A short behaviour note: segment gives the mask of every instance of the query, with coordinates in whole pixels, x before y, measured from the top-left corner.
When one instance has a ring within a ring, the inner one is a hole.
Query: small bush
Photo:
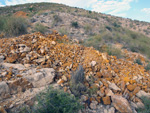
[[[110,26],[106,26],[106,30],[107,29],[110,31],[112,31],[112,28]]]
[[[50,86],[48,89],[47,87],[47,90],[41,93],[37,96],[37,105],[34,105],[33,110],[32,108],[32,113],[74,113],[79,111],[82,107],[78,100],[73,96],[69,94],[64,92],[61,90],[52,89]]]
[[[145,68],[146,71],[149,71],[150,69],[150,64],[149,62]]]
[[[78,22],[72,22],[71,25],[73,27],[78,28],[79,27]]]
[[[62,22],[62,20],[60,16],[58,15],[54,15],[53,17],[55,22],[58,23],[58,22]]]
[[[88,92],[88,93],[91,97],[92,95],[97,93],[98,89],[97,87],[93,87],[89,89]]]
[[[92,27],[88,24],[87,23],[84,27],[85,31],[85,33],[90,34],[92,33]]]
[[[82,66],[80,64],[78,68],[75,72],[72,72],[71,77],[71,82],[75,84],[82,83],[83,83],[85,78],[84,75],[84,70]]]
[[[100,49],[100,45],[102,41],[101,35],[100,34],[96,34],[98,35],[95,35],[84,41],[84,45],[88,47],[92,47],[91,46],[98,50]]]
[[[53,15],[53,20],[54,18],[52,25],[52,27],[57,26],[61,21],[62,23],[62,20],[60,16],[58,15]]]
[[[137,112],[140,113],[149,113],[150,111],[150,98],[145,97],[141,97],[142,101],[144,105],[144,108],[141,108],[137,109]]]
[[[85,92],[86,90],[86,88],[83,83],[85,78],[84,75],[84,70],[82,66],[80,64],[79,67],[75,72],[72,72],[71,76],[70,87],[72,92],[75,96],[79,96]]]
[[[59,31],[62,36],[64,35],[68,35],[68,33],[67,29],[63,28],[60,28]]]
[[[141,59],[136,59],[134,62],[140,65],[142,65]]]
[[[108,46],[107,49],[108,56],[109,55],[117,56],[117,58],[122,58],[123,56],[121,50],[121,49],[110,46]]]
[[[4,17],[0,16],[0,32],[2,32],[4,28],[4,26],[6,23],[6,17]]]
[[[93,13],[91,12],[93,11],[89,11],[89,14]]]
[[[122,27],[120,25],[115,22],[114,21],[113,26],[119,28],[117,27]]]
[[[36,23],[34,27],[34,28],[36,32],[40,32],[44,34],[46,31],[47,33],[48,28],[47,30],[47,27],[39,23]]]
[[[21,35],[27,33],[27,30],[28,24],[27,22],[24,18],[18,17],[11,16],[13,17],[8,17],[6,21],[3,26],[3,31],[9,36],[16,36]]]

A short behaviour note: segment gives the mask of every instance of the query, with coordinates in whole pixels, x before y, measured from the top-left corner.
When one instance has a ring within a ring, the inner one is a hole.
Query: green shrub
[[[53,89],[50,87],[46,89],[47,90],[43,92],[38,95],[37,96],[37,103],[32,109],[32,113],[73,113],[77,112],[82,108],[81,104],[80,104],[78,99],[77,99],[73,96],[70,94],[66,93],[63,91],[59,89],[60,90]]]
[[[150,64],[149,62],[145,68],[146,71],[149,71],[150,69]]]
[[[60,28],[59,31],[62,36],[64,35],[68,35],[69,34],[66,28]]]
[[[85,40],[83,44],[85,45],[83,46],[91,47],[91,46],[98,50],[100,49],[99,45],[101,44],[102,40],[101,36],[102,35],[99,34],[95,35],[86,40]]]
[[[123,56],[121,50],[121,49],[110,46],[108,46],[107,49],[108,56],[109,55],[117,56],[117,58],[122,58]]]
[[[75,84],[82,83],[83,83],[85,78],[84,75],[84,70],[82,66],[80,64],[78,68],[75,72],[72,72],[71,77],[71,82]]]
[[[93,13],[91,12],[93,11],[89,11],[89,14]]]
[[[78,68],[75,72],[72,72],[71,76],[70,87],[72,92],[75,96],[79,96],[85,92],[86,90],[86,88],[83,83],[85,78],[84,75],[84,70],[82,66],[80,64]]]
[[[150,98],[145,97],[141,97],[142,101],[144,105],[144,108],[141,108],[137,109],[137,112],[140,113],[149,113],[150,111]]]
[[[92,33],[92,27],[88,24],[87,23],[84,27],[85,31],[85,33],[90,34]]]
[[[53,17],[55,22],[58,23],[58,22],[62,22],[62,20],[60,16],[58,15],[54,15]]]
[[[98,90],[99,89],[95,86],[96,87],[93,87],[88,90],[88,94],[91,96],[94,94],[96,94]]]
[[[44,34],[46,31],[47,33],[48,28],[47,30],[47,27],[39,23],[36,23],[34,27],[34,28],[36,32],[40,32]]]
[[[72,22],[71,25],[73,27],[78,28],[79,27],[78,22]]]
[[[113,26],[119,28],[117,27],[122,27],[120,25],[115,22],[114,21]]]
[[[112,28],[110,26],[106,26],[106,30],[107,29],[110,31],[112,31]]]
[[[0,32],[3,32],[4,28],[4,26],[6,23],[6,17],[4,17],[0,16]]]
[[[57,26],[61,21],[62,23],[62,20],[60,16],[55,14],[54,16],[53,14],[53,20],[54,18],[52,25],[52,27]]]
[[[141,59],[136,59],[134,62],[140,65],[142,65]]]
[[[11,16],[13,17],[8,17],[6,20],[6,21],[3,26],[3,30],[5,33],[6,34],[9,36],[16,36],[21,35],[27,33],[27,29],[28,25],[27,21],[23,18],[19,17],[17,17]]]

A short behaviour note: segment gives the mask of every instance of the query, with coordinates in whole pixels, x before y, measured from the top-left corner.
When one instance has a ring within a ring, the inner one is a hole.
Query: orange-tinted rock
[[[64,88],[64,92],[67,92],[67,89],[69,88],[65,87]]]
[[[127,82],[131,81],[130,80],[130,78],[128,77],[124,77],[124,81]]]
[[[91,97],[90,100],[90,102],[95,101],[97,100],[93,97]]]
[[[16,62],[16,58],[14,57],[7,57],[6,60],[7,62],[12,63]]]
[[[24,78],[20,78],[20,79],[14,81],[8,84],[8,85],[10,89],[11,94],[15,94],[19,92],[23,92],[27,89],[34,87],[33,86],[28,80]]]
[[[140,87],[136,87],[133,92],[133,95],[135,95],[139,92],[141,88]]]
[[[64,83],[64,80],[60,79],[57,81],[57,84],[62,85],[60,84]]]
[[[22,75],[15,75],[18,77],[22,77]]]
[[[130,91],[133,91],[136,87],[136,85],[132,85],[131,84],[127,85],[127,89]]]
[[[97,72],[96,74],[100,79],[102,76],[103,75],[99,72]]]
[[[101,97],[99,96],[97,96],[96,99],[98,103],[101,103]]]
[[[123,92],[125,89],[125,82],[123,81],[121,81],[121,85],[120,86],[122,87],[120,87]]]
[[[110,105],[111,103],[110,97],[108,96],[104,97],[102,97],[102,100],[105,105]]]
[[[3,107],[1,105],[0,108],[0,113],[7,113]]]

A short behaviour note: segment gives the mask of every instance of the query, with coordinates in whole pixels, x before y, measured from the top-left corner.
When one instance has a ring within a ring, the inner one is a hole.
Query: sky
[[[8,6],[12,5],[28,3],[46,2],[60,3],[63,4],[70,6],[77,7],[85,9],[90,10],[107,14],[110,14],[116,16],[133,19],[134,20],[138,20],[143,21],[150,22],[150,0],[0,0],[0,7]]]

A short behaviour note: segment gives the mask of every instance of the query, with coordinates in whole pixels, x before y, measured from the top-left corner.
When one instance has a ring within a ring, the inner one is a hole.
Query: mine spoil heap
[[[134,112],[131,106],[138,107],[137,103],[141,103],[140,99],[142,95],[150,97],[150,76],[148,72],[144,68],[144,66],[134,63],[133,59],[137,58],[133,54],[129,55],[126,50],[124,53],[127,56],[126,59],[119,59],[115,56],[110,56],[105,53],[100,52],[91,47],[86,47],[82,46],[77,43],[71,43],[68,39],[66,35],[60,36],[56,31],[51,34],[47,35],[43,35],[39,33],[36,33],[24,35],[14,38],[7,38],[0,39],[0,58],[1,62],[0,67],[0,87],[5,87],[6,91],[2,90],[0,94],[0,106],[7,105],[4,107],[9,108],[11,104],[7,99],[12,98],[12,95],[20,93],[32,88],[40,87],[47,84],[54,82],[63,87],[66,92],[70,92],[69,83],[71,76],[71,72],[76,70],[80,64],[84,69],[84,75],[85,77],[84,84],[88,89],[97,88],[97,93],[91,96],[87,95],[83,95],[84,99],[83,100],[85,105],[86,105],[91,109],[97,109],[97,105],[101,103],[104,105],[113,105],[115,109],[121,112]],[[45,75],[50,78],[45,81],[39,81],[42,79],[39,77],[45,77]],[[146,63],[144,57],[138,56],[144,64]],[[31,78],[35,75],[39,79],[31,81]],[[28,70],[33,70],[31,75]],[[49,76],[49,72],[51,75]]]

